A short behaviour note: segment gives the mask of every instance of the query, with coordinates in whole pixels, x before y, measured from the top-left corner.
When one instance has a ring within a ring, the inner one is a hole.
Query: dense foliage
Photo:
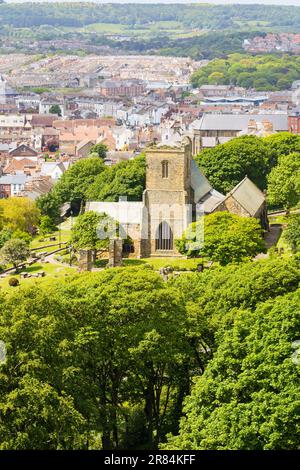
[[[1,217],[0,224],[0,230],[1,228],[1,223],[6,227],[4,228],[14,231],[19,230],[25,232],[32,233],[36,226],[38,225],[40,214],[39,210],[34,202],[30,199],[26,197],[9,197],[9,198],[0,200],[0,213]]]
[[[278,90],[290,88],[294,80],[300,79],[300,57],[293,57],[289,55],[278,56],[276,55],[252,56],[244,54],[230,54],[227,59],[215,59],[192,75],[191,79],[193,86],[200,86],[208,83],[217,85],[224,84],[229,84],[236,85],[247,88],[254,88],[258,91],[271,90]]]
[[[87,197],[89,200],[118,201],[120,196],[125,196],[129,200],[135,201],[142,200],[142,195],[145,187],[146,171],[145,156],[140,156],[132,160],[120,163],[111,167],[106,167],[106,170],[98,175],[92,185],[88,188]]]
[[[211,260],[219,262],[222,266],[233,262],[238,263],[252,258],[257,254],[265,251],[265,244],[262,237],[262,230],[260,224],[256,219],[243,217],[226,212],[218,212],[204,216],[202,220],[192,223],[186,230],[183,235],[182,239],[176,241],[177,247],[182,254],[207,257]]]
[[[300,200],[300,153],[290,153],[292,154],[279,156],[278,164],[273,168],[268,177],[268,202],[274,207],[281,207],[288,209],[298,204]]]
[[[186,400],[184,410],[186,417],[181,420],[179,437],[170,438],[166,447],[170,449],[188,449],[245,450],[298,449],[300,438],[299,389],[300,383],[298,354],[299,350],[300,321],[299,310],[300,295],[299,291],[259,305],[254,311],[242,309],[235,312],[232,327],[222,332],[218,349],[202,377],[196,381],[191,396]]]
[[[261,138],[254,136],[244,136],[233,139],[226,143],[211,149],[205,149],[195,157],[197,163],[209,180],[213,187],[221,192],[226,193],[232,189],[236,185],[247,175],[260,189],[265,190],[267,187],[267,178],[272,168],[277,165],[278,161],[282,156],[291,154],[300,150],[300,136],[291,134],[287,132],[281,132],[265,138]]]
[[[253,136],[244,136],[235,139],[211,149],[204,149],[195,159],[199,166],[207,177],[214,188],[221,192],[226,193],[239,183],[247,175],[260,189],[266,189],[266,177],[270,169],[271,163],[271,154],[268,147],[263,139]]]
[[[109,239],[118,235],[117,230],[117,223],[113,221],[110,217],[105,214],[98,214],[92,211],[88,211],[78,216],[72,230],[71,241],[72,246],[77,250],[82,249],[99,250],[104,249],[102,250],[108,249]]]
[[[5,242],[0,251],[0,259],[3,263],[8,264],[12,264],[16,270],[19,264],[26,261],[28,256],[29,256],[30,252],[28,245],[25,240],[14,238],[16,239],[11,239]]]
[[[179,438],[170,438],[167,447],[183,449],[208,448],[243,448],[262,449],[294,448],[299,440],[297,404],[298,377],[297,366],[291,359],[294,352],[293,343],[299,337],[298,294],[291,294],[285,299],[278,296],[297,291],[300,279],[299,260],[274,258],[265,261],[213,269],[201,274],[184,274],[166,283],[149,268],[121,268],[86,274],[26,288],[17,288],[7,296],[1,296],[0,337],[6,344],[7,360],[0,365],[1,380],[0,395],[0,449],[63,449],[154,448],[165,439],[166,433],[178,434],[178,424],[184,398],[188,396],[185,407],[186,418],[181,421]]]
[[[97,4],[81,3],[42,3],[37,6],[33,3],[19,4],[10,4],[2,3],[0,7],[1,25],[13,25],[17,27],[27,27],[44,25],[65,26],[77,27],[93,23],[118,23],[133,26],[146,24],[156,21],[179,21],[190,28],[211,29],[235,29],[254,21],[258,26],[262,18],[266,19],[266,26],[280,26],[296,28],[300,21],[300,9],[296,7],[256,5],[235,5],[183,4],[117,4],[102,4],[100,9]]]
[[[283,235],[284,238],[294,253],[299,251],[300,247],[300,215],[298,214],[293,214],[288,217],[288,223]]]

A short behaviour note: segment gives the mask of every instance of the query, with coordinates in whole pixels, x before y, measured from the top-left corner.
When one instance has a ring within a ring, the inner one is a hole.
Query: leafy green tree
[[[80,160],[70,167],[62,176],[56,184],[53,190],[55,195],[61,203],[68,202],[78,202],[85,201],[90,188],[96,180],[97,176],[106,170],[106,168],[101,158],[88,158]]]
[[[221,450],[296,450],[299,446],[299,399],[298,392],[300,384],[299,373],[299,314],[298,307],[300,298],[299,289],[296,292],[259,305],[255,311],[243,310],[234,311],[233,326],[224,330],[218,349],[202,377],[197,380],[190,396],[186,400],[184,410],[186,418],[182,418],[178,436],[170,438],[164,448],[186,450],[208,449]]]
[[[141,200],[145,186],[146,172],[145,156],[140,156],[127,162],[122,162],[117,164],[112,167],[107,167],[107,170],[95,178],[95,180],[91,185],[87,192],[87,198],[90,200],[117,201],[120,196],[127,196],[128,200]]]
[[[254,136],[242,136],[234,139],[224,144],[218,146],[212,149],[203,150],[195,159],[200,168],[202,169],[214,188],[222,192],[227,193],[247,175],[256,185],[262,189],[266,189],[266,176],[270,170],[271,160],[271,153],[268,147],[263,140]]]
[[[62,116],[62,112],[60,106],[57,104],[53,105],[49,108],[49,113],[52,114],[57,114],[58,116]]]
[[[106,145],[102,143],[98,143],[91,147],[90,151],[91,155],[92,153],[96,153],[100,158],[105,159],[107,155],[108,149],[107,145]]]
[[[11,239],[6,242],[3,246],[0,251],[0,257],[4,263],[8,264],[12,264],[17,271],[17,269],[19,264],[26,261],[29,256],[30,252],[28,245],[24,240],[18,239]]]
[[[300,153],[293,153],[288,155],[283,155],[279,157],[277,166],[273,168],[268,177],[268,188],[267,192],[268,196],[268,202],[274,207],[281,207],[288,209],[298,204],[300,200]]]
[[[291,248],[293,252],[298,252],[300,247],[300,216],[297,214],[293,214],[295,215],[290,215],[288,219],[288,225],[283,234],[284,239],[285,239]]]
[[[89,249],[93,250],[108,249],[109,237],[114,237],[118,235],[118,230],[117,223],[113,221],[113,219],[105,214],[98,214],[92,211],[88,211],[83,214],[78,216],[72,230],[71,243],[75,249]]]
[[[2,248],[2,247],[7,241],[11,239],[12,235],[12,231],[7,229],[2,229],[0,232],[0,248]]]
[[[32,240],[32,236],[27,232],[25,232],[19,229],[18,229],[14,231],[11,236],[11,239],[17,239],[25,241],[27,244],[29,246]]]
[[[13,231],[18,230],[25,232],[32,233],[36,226],[37,226],[40,214],[39,210],[36,205],[33,201],[26,197],[10,197],[6,199],[0,200],[0,211],[2,211],[3,217],[3,223],[6,228]]]
[[[39,232],[44,235],[47,234],[54,232],[57,228],[50,216],[46,215],[45,215],[41,217],[39,225]]]
[[[294,81],[299,78],[300,66],[300,62],[287,55],[280,57],[271,54],[267,55],[254,56],[236,53],[237,54],[229,54],[226,60],[222,59],[215,59],[209,62],[206,66],[202,67],[191,76],[191,82],[195,88],[208,83],[219,84],[235,84],[249,88],[255,88],[259,91],[264,91],[289,89]],[[234,43],[232,35],[230,47],[233,49],[239,47],[241,49],[242,35],[241,33],[234,38],[240,38],[240,45]],[[217,48],[222,49],[222,38]],[[223,34],[223,40],[227,37]],[[203,42],[204,37],[199,41]]]
[[[36,200],[36,204],[42,216],[47,216],[52,220],[53,224],[58,224],[60,220],[60,210],[61,202],[59,198],[54,190],[53,190],[48,193],[42,195]]]
[[[265,244],[262,237],[262,229],[258,221],[252,218],[242,217],[226,212],[217,212],[212,214],[204,216],[204,220],[192,223],[184,233],[182,239],[176,241],[177,247],[182,254],[207,256],[211,260],[216,261],[223,265],[234,262],[240,262],[253,257],[257,254],[265,251]],[[203,240],[199,232],[203,230]]]
[[[295,152],[300,154],[300,135],[294,134],[287,132],[279,132],[281,133],[276,133],[269,136],[263,139],[267,145],[271,153],[271,167],[275,166],[278,162],[279,157],[283,155],[288,155]]]
[[[1,410],[2,418],[0,425],[0,434],[2,437],[0,447],[1,450],[50,450],[62,450],[84,448],[84,435],[80,433],[84,423],[84,419],[75,408],[72,398],[64,393],[59,393],[50,383],[46,383],[34,377],[27,375],[19,379],[18,387],[12,390],[8,390],[0,397],[5,400],[2,404]]]
[[[185,366],[185,358],[189,352],[185,334],[185,309],[181,296],[152,270],[144,268],[125,268],[77,276],[72,279],[25,288],[6,298],[2,305],[0,320],[0,337],[7,346],[7,361],[2,366],[1,406],[5,417],[0,424],[0,447],[14,449],[63,449],[96,448],[95,435],[101,438],[100,447],[106,449],[118,447],[128,440],[126,424],[132,419],[129,404],[140,406],[145,419],[141,431],[141,444],[154,444],[166,429],[170,430],[169,415],[177,399],[182,400],[178,395],[178,385]],[[26,428],[23,424],[29,419],[28,409],[33,410]],[[39,388],[42,393],[34,393]]]

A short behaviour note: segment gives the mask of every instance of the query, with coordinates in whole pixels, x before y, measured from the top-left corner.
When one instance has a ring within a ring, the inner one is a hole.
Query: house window
[[[164,221],[159,224],[159,225],[156,232],[156,250],[172,250],[173,248],[173,233],[168,223]]]
[[[162,178],[168,178],[168,161],[163,161],[162,164]]]

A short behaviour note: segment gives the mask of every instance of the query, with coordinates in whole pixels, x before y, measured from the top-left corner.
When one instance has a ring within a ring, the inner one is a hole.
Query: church
[[[189,138],[185,137],[179,145],[174,147],[162,146],[154,146],[146,148],[146,187],[144,191],[142,201],[127,201],[126,197],[120,195],[119,202],[99,202],[91,201],[87,203],[86,210],[108,215],[119,223],[121,235],[124,240],[124,255],[135,258],[156,257],[178,257],[182,256],[176,249],[175,240],[180,238],[190,223],[197,220],[204,215],[219,211],[227,211],[246,217],[254,217],[258,219],[264,229],[268,229],[267,214],[265,196],[247,176],[229,194],[224,195],[213,189],[208,180],[199,169],[192,157],[192,144]]]

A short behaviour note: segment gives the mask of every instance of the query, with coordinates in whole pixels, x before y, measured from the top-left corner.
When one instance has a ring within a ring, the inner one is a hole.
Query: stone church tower
[[[142,232],[142,242],[141,251],[143,256],[180,256],[175,246],[175,239],[180,238],[187,225],[192,221],[194,201],[194,194],[191,184],[191,170],[192,148],[191,142],[189,138],[185,138],[182,143],[181,147],[157,147],[147,149],[146,156],[146,187],[143,198],[144,204],[144,214]]]

